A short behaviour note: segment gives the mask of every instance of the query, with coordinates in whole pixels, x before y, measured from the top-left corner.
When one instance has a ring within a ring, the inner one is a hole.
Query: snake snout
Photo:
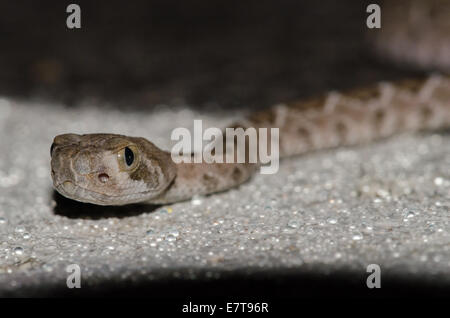
[[[79,153],[78,153],[75,158],[73,163],[73,167],[77,173],[84,175],[85,175],[91,172],[91,156],[89,152],[87,151],[83,151]]]
[[[75,193],[76,189],[76,187],[74,183],[71,181],[67,180],[63,182],[62,185],[63,188],[66,193],[71,194]]]

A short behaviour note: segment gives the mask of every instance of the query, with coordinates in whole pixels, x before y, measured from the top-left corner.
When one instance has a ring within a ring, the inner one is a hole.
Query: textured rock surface
[[[163,270],[169,276],[194,278],[198,270],[215,277],[235,269],[250,268],[261,271],[273,269],[308,270],[327,273],[342,269],[362,274],[370,263],[380,264],[383,272],[424,279],[433,278],[449,283],[450,270],[450,140],[448,133],[442,132],[399,136],[370,145],[315,153],[283,161],[277,175],[259,175],[239,188],[223,193],[165,207],[134,206],[123,208],[102,208],[70,202],[54,195],[49,172],[49,149],[53,136],[62,133],[112,132],[146,137],[167,150],[170,146],[170,131],[176,127],[192,127],[194,119],[203,118],[205,124],[222,127],[233,119],[222,113],[203,115],[192,111],[164,108],[148,113],[124,112],[86,105],[74,110],[63,106],[13,100],[1,98],[0,106],[0,291],[3,295],[24,293],[31,288],[41,288],[48,285],[65,286],[67,265],[75,263],[81,266],[83,285],[95,286],[107,281],[133,280],[143,276],[150,281],[157,280]]]

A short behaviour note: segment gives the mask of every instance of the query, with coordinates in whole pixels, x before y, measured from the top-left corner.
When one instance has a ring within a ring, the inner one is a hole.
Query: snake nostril
[[[105,183],[109,180],[109,175],[105,173],[102,173],[98,175],[98,178],[100,182]]]

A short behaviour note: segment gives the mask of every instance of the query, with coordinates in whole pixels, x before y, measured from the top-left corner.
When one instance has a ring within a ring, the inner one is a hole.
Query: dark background
[[[244,107],[255,109],[265,107],[275,103],[321,93],[330,89],[344,89],[384,80],[394,79],[421,74],[405,69],[400,69],[373,56],[367,41],[367,33],[380,31],[366,29],[366,1],[351,0],[293,1],[171,0],[157,1],[19,1],[0,1],[0,95],[56,101],[75,107],[82,101],[89,100],[101,105],[105,102],[123,108],[146,110],[161,104],[184,107],[185,103],[192,107],[208,111],[217,107],[231,110]],[[436,283],[385,278],[383,289],[375,291],[364,288],[364,277],[357,277],[344,273],[325,275],[278,270],[251,275],[245,272],[231,273],[213,281],[199,279],[195,281],[166,279],[149,282],[142,277],[138,285],[108,282],[99,287],[72,292],[53,286],[38,286],[36,290],[23,291],[23,295],[44,296],[156,296],[163,297],[191,295],[201,296],[246,295],[301,297],[335,296],[370,297],[393,296],[397,297],[426,296],[445,296],[443,287],[436,289]],[[72,2],[81,5],[82,29],[66,29],[66,6]]]
[[[382,31],[366,29],[366,6],[370,1],[351,0],[291,1],[259,0],[252,1],[216,0],[201,0],[67,1],[18,1],[0,1],[0,94],[24,97],[40,97],[75,105],[81,100],[106,101],[122,107],[151,108],[157,104],[188,105],[207,110],[211,104],[226,108],[249,107],[256,108],[320,93],[330,89],[343,89],[373,82],[417,75],[407,70],[401,70],[374,58],[366,42],[367,33]],[[67,29],[66,24],[66,6],[73,2],[81,6],[81,29]]]

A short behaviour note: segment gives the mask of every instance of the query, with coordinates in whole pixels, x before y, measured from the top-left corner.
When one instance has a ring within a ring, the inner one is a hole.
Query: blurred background
[[[0,94],[9,96],[38,97],[73,105],[86,100],[107,102],[122,107],[151,108],[156,105],[182,104],[207,110],[212,104],[227,108],[259,108],[280,102],[320,93],[330,89],[343,89],[376,81],[393,79],[412,75],[412,71],[399,69],[376,59],[367,45],[366,8],[370,1],[287,1],[260,0],[256,1],[159,0],[109,1],[75,1],[81,8],[81,29],[67,29],[66,24],[66,6],[74,1],[19,1],[0,1],[0,36],[1,40],[0,61]],[[381,32],[375,29],[369,32]]]

